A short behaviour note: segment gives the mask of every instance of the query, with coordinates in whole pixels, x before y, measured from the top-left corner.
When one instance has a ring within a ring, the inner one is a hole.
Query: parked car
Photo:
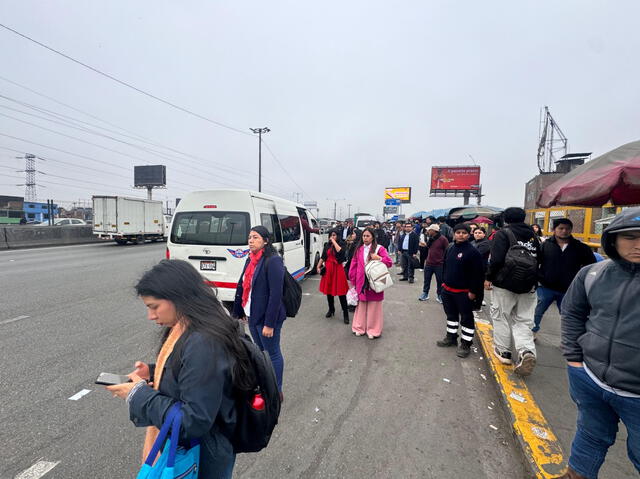
[[[87,224],[84,220],[75,218],[59,218],[54,220],[54,225],[57,226],[67,226],[71,225],[75,226],[82,225],[87,225]]]

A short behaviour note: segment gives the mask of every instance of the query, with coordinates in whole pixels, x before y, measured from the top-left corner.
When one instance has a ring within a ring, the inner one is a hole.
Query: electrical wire
[[[195,117],[226,129],[245,135],[253,136],[250,133],[214,120],[152,94],[133,85],[117,78],[110,74],[102,71],[49,46],[5,25],[0,23],[0,27],[17,35],[64,58],[122,85],[146,96]]]

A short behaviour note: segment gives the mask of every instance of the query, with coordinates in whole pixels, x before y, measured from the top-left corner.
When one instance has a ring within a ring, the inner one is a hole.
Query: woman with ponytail
[[[250,253],[238,283],[233,309],[233,313],[235,317],[248,321],[250,332],[255,343],[262,350],[268,352],[275,371],[278,384],[282,396],[282,382],[284,362],[280,347],[280,334],[283,323],[286,318],[285,306],[282,300],[285,269],[283,259],[278,255],[271,242],[270,234],[264,226],[255,226],[250,230],[248,242]]]

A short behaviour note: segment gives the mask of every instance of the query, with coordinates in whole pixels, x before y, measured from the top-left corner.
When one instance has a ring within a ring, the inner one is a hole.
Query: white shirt
[[[408,250],[409,248],[409,237],[410,233],[405,233],[403,241],[402,248],[404,250]]]
[[[250,316],[251,310],[251,293],[250,291],[249,296],[246,304],[244,307],[244,311],[247,318],[251,317]]]
[[[368,261],[368,258],[371,247],[370,243],[369,245],[363,245],[363,257],[364,263],[365,265]]]
[[[595,383],[601,388],[609,392],[618,396],[624,397],[635,398],[640,398],[640,395],[623,390],[615,389],[599,380],[595,375],[587,366],[583,361],[583,366],[585,371],[589,376],[594,383]]]
[[[345,227],[343,231],[343,240],[346,240],[348,236],[348,227]]]

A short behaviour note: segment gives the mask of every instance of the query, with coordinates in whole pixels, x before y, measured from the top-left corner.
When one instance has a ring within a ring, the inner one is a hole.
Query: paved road
[[[267,451],[238,457],[235,478],[362,478],[525,477],[519,455],[490,380],[478,353],[461,362],[452,351],[436,348],[434,343],[443,333],[443,314],[437,303],[418,303],[419,284],[400,283],[391,289],[385,303],[385,328],[383,337],[376,341],[354,337],[340,319],[325,319],[326,303],[317,292],[318,280],[312,277],[304,282],[303,308],[298,318],[288,320],[283,331],[283,347],[285,358],[285,400],[280,423]],[[132,286],[142,272],[164,256],[164,245],[155,244],[121,247],[106,244],[0,252],[0,398],[0,478],[12,478],[41,460],[58,464],[44,477],[64,479],[134,477],[143,433],[129,423],[126,405],[92,384],[100,371],[127,372],[136,359],[152,360],[158,337],[156,327],[145,320],[144,309],[132,292]],[[68,399],[85,388],[92,391],[75,402]]]

